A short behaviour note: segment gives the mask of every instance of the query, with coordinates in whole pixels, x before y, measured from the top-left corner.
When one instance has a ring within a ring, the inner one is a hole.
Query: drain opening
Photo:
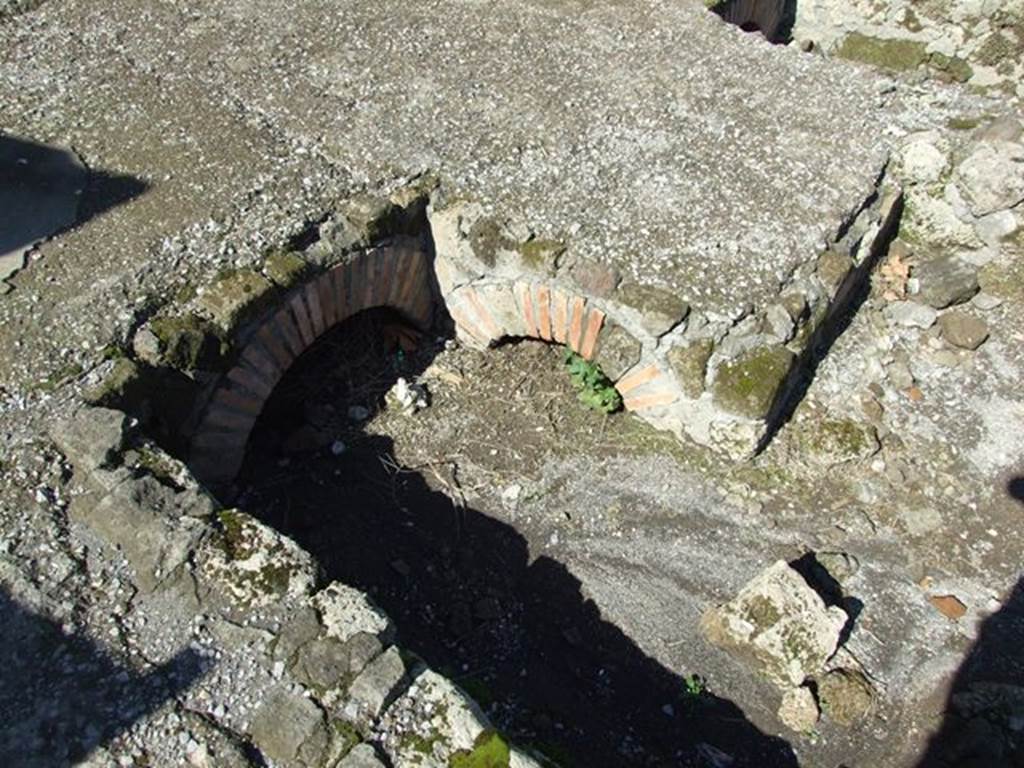
[[[791,41],[793,28],[796,18],[796,0],[706,0],[707,7],[725,21],[738,27],[744,32],[761,34],[770,42],[777,44],[786,44]]]
[[[786,743],[760,733],[731,702],[707,693],[688,698],[682,677],[648,656],[584,596],[581,583],[557,559],[544,555],[532,532],[514,527],[483,491],[470,486],[481,475],[462,471],[495,441],[516,446],[532,470],[544,463],[544,441],[551,438],[553,403],[595,423],[604,419],[578,404],[558,346],[533,341],[511,342],[481,353],[464,347],[450,349],[432,336],[419,335],[386,309],[360,312],[320,338],[297,360],[272,393],[252,434],[240,480],[239,508],[288,534],[318,559],[328,580],[339,580],[367,592],[396,622],[399,643],[468,691],[509,738],[567,765],[612,766],[698,763],[701,745],[716,744],[751,765],[794,766]],[[436,396],[427,409],[411,417],[383,405],[397,379],[421,375],[435,383]],[[563,419],[558,438],[584,440],[585,431]],[[494,434],[479,429],[481,418],[501,422]]]

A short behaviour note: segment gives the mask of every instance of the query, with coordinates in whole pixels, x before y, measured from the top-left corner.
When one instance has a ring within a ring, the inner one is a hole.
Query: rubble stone
[[[754,578],[729,602],[707,612],[701,622],[702,630],[711,642],[749,660],[764,677],[784,690],[800,685],[819,674],[838,646],[840,635],[849,618],[841,608],[826,606],[819,595],[785,561],[779,561]]]

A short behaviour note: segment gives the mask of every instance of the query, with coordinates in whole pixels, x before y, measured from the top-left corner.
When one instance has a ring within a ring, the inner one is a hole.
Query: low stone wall
[[[436,251],[435,268],[439,290],[463,342],[482,349],[506,339],[533,338],[566,345],[601,366],[623,397],[625,407],[656,427],[687,436],[734,458],[748,457],[762,447],[789,407],[792,394],[814,358],[815,349],[831,333],[894,231],[900,212],[901,191],[883,175],[865,203],[826,243],[804,271],[781,279],[776,302],[730,319],[705,313],[660,287],[628,281],[607,265],[575,261],[558,242],[533,239],[517,240],[511,226],[486,217],[480,205],[462,202],[432,205],[429,216]]]
[[[794,274],[779,276],[778,294],[770,303],[726,316],[689,304],[671,290],[622,276],[614,266],[578,259],[567,244],[534,236],[527,228],[489,216],[476,202],[451,202],[435,187],[398,190],[390,199],[368,197],[349,202],[317,228],[314,244],[302,250],[272,252],[259,269],[235,270],[218,276],[185,303],[167,306],[138,329],[132,342],[136,360],[119,360],[105,389],[92,399],[96,404],[123,407],[133,380],[157,411],[180,399],[177,411],[164,415],[165,431],[173,432],[196,475],[225,499],[242,464],[250,434],[268,398],[291,364],[326,331],[360,311],[388,306],[425,331],[435,323],[437,310],[446,310],[462,343],[482,349],[508,339],[530,338],[564,345],[599,365],[621,394],[625,408],[654,426],[694,440],[737,460],[751,456],[764,446],[791,406],[800,382],[886,244],[900,213],[900,191],[883,173],[864,201]],[[138,364],[159,375],[160,386],[147,385]],[[170,379],[173,397],[160,390]]]
[[[814,46],[824,52],[898,72],[912,72],[946,81],[967,83],[974,87],[1019,100],[1024,98],[1024,4],[1018,0],[1001,0],[997,2],[975,2],[971,0],[952,0],[940,3],[923,3],[906,0],[878,3],[867,0],[799,0],[792,36],[805,47]]]
[[[338,582],[324,584],[315,560],[291,540],[239,510],[219,508],[186,468],[140,433],[125,413],[105,408],[85,408],[52,429],[52,438],[74,469],[68,520],[85,528],[127,566],[137,591],[131,605],[148,659],[170,657],[195,645],[198,628],[216,650],[211,652],[235,682],[226,689],[201,684],[180,693],[186,710],[202,711],[219,729],[259,752],[237,750],[230,765],[268,765],[295,768],[406,768],[447,768],[455,762],[474,766],[485,757],[506,768],[541,768],[537,760],[501,739],[476,703],[450,681],[398,647],[393,622],[365,593]]]

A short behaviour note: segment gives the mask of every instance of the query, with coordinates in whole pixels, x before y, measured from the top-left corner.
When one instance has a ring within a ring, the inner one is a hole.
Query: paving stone
[[[613,299],[621,305],[620,310],[627,317],[634,317],[639,325],[649,334],[656,337],[664,334],[683,320],[689,312],[689,304],[672,291],[654,286],[623,282],[617,290]]]
[[[889,322],[902,327],[927,329],[934,325],[938,317],[938,313],[931,307],[916,302],[906,301],[896,301],[885,306],[884,315]]]
[[[795,356],[785,346],[755,348],[733,360],[725,361],[716,369],[712,389],[715,403],[726,412],[752,419],[764,419],[769,413],[783,383],[788,377],[795,361]]]
[[[274,285],[262,275],[254,270],[235,270],[220,277],[204,291],[197,301],[197,305],[210,316],[219,329],[226,334],[233,334],[240,323],[262,307],[267,306],[274,291]]]
[[[867,678],[860,671],[848,669],[836,669],[828,672],[818,683],[818,689],[822,710],[832,720],[844,726],[851,726],[864,719],[871,711],[874,699],[874,690]]]
[[[122,448],[129,433],[129,418],[121,411],[104,408],[83,408],[68,419],[59,422],[52,427],[50,435],[58,447],[77,469],[87,472],[110,465]]]
[[[956,179],[970,205],[971,213],[976,216],[983,216],[998,211],[1012,208],[1024,200],[1024,145],[1016,142],[988,141],[979,144],[957,169]]]
[[[714,345],[712,339],[700,339],[683,346],[672,347],[667,356],[668,362],[680,383],[684,394],[691,399],[696,399],[704,392],[708,361],[714,349]]]
[[[607,376],[613,381],[617,380],[627,371],[639,362],[642,350],[640,342],[619,325],[610,325],[600,334],[598,348],[595,360]]]
[[[943,256],[924,261],[913,269],[912,274],[919,282],[920,287],[917,299],[936,309],[941,309],[970,300],[979,290],[977,270],[974,266],[954,256]]]
[[[394,634],[394,627],[390,619],[365,593],[339,582],[332,582],[314,596],[312,601],[328,634],[344,642],[363,632],[379,638],[384,643],[389,642]]]
[[[954,310],[944,313],[939,319],[939,325],[942,331],[943,338],[955,346],[970,350],[975,350],[988,339],[990,332],[988,325],[983,321],[965,312]]]
[[[255,745],[268,757],[276,763],[301,768],[327,768],[332,762],[333,739],[323,712],[314,702],[309,699],[280,687],[273,690],[265,699],[254,715],[250,729],[250,736]]]
[[[812,730],[816,725],[820,715],[819,706],[811,690],[806,687],[797,687],[789,690],[784,693],[782,702],[778,711],[778,717],[785,726],[798,733],[806,733]]]
[[[358,704],[361,712],[373,717],[380,714],[396,693],[406,674],[405,665],[397,648],[392,646],[368,664],[364,670],[354,679],[349,689],[350,698]]]
[[[342,759],[337,768],[385,768],[384,764],[379,760],[373,748],[365,743],[357,745]]]

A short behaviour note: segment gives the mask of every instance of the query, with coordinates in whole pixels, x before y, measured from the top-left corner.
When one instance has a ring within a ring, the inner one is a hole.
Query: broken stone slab
[[[977,217],[1012,208],[1024,201],[1024,145],[1018,142],[1002,141],[986,141],[978,144],[971,154],[957,167],[956,181],[969,205],[972,214]]]
[[[208,529],[204,523],[181,513],[177,505],[175,492],[150,477],[126,478],[95,504],[73,506],[68,510],[73,519],[86,525],[123,554],[134,572],[135,583],[143,593],[153,592],[165,579],[173,576],[180,568],[187,568],[192,557],[207,537]]]
[[[798,733],[806,733],[812,730],[817,723],[820,716],[819,706],[812,691],[808,687],[803,686],[787,690],[783,695],[782,702],[777,713],[780,720],[785,726]]]
[[[406,669],[400,653],[396,647],[392,646],[369,663],[366,667],[352,682],[349,688],[349,696],[356,709],[356,718],[375,719],[394,697],[405,678]]]
[[[818,693],[822,709],[829,718],[841,725],[850,726],[864,719],[871,711],[874,700],[874,689],[864,674],[858,670],[844,668],[832,669],[818,681]]]
[[[780,390],[790,374],[796,359],[792,351],[780,346],[758,347],[720,365],[717,370],[711,388],[715,403],[727,412],[752,419],[766,419],[778,397]]]
[[[218,528],[213,535],[207,536],[195,554],[195,573],[201,587],[210,592],[209,602],[230,620],[241,620],[255,609],[277,607],[306,598],[313,593],[319,576],[319,568],[314,558],[289,538],[240,511],[232,509],[219,512],[216,517]]]
[[[109,467],[123,449],[130,430],[130,419],[124,412],[95,406],[81,409],[67,419],[57,422],[50,430],[50,437],[75,468],[83,472]]]
[[[315,702],[280,686],[275,688],[266,696],[254,715],[249,730],[249,736],[256,747],[276,764],[298,768],[326,768],[336,763],[343,745],[329,725],[325,714]]]
[[[979,285],[976,267],[954,256],[943,256],[927,260],[913,268],[912,275],[919,283],[918,299],[935,309],[944,309],[952,305],[964,303],[972,298],[979,291]]]
[[[277,289],[272,282],[255,270],[240,269],[227,272],[218,277],[212,284],[204,289],[197,299],[198,308],[209,316],[220,331],[230,337],[244,321],[269,304]]]
[[[857,420],[832,418],[821,420],[809,420],[800,426],[798,430],[801,444],[815,463],[828,467],[869,458],[878,452],[881,447],[875,426]]]
[[[369,596],[362,592],[339,582],[333,582],[313,596],[312,602],[328,635],[345,643],[362,632],[377,637],[384,645],[393,641],[395,628],[388,615],[373,602]]]
[[[826,606],[822,599],[793,568],[784,561],[778,561],[746,584],[732,601],[706,612],[701,622],[701,628],[710,642],[748,661],[764,677],[785,691],[819,675],[824,668],[825,663],[837,650],[841,633],[849,618],[843,610],[834,606]]]
[[[931,307],[913,301],[896,301],[887,305],[883,311],[884,315],[889,322],[900,327],[927,329],[934,325],[938,317],[937,311]]]
[[[337,768],[385,768],[384,764],[379,760],[375,751],[369,744],[359,744],[352,748],[349,752],[338,764]]]
[[[414,675],[407,690],[388,707],[382,718],[390,733],[383,746],[394,768],[449,768],[453,765],[506,765],[510,768],[540,768],[540,763],[518,748],[505,742],[494,730],[479,706],[448,679],[427,668],[420,668]]]

